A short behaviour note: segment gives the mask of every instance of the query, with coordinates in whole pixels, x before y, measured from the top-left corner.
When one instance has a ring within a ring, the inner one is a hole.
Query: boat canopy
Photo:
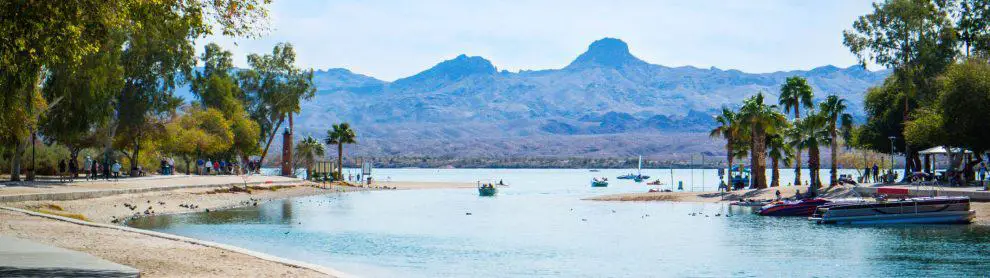
[[[921,155],[931,155],[929,154],[945,155],[949,154],[948,150],[950,150],[954,152],[959,152],[961,148],[950,148],[948,149],[943,146],[936,146],[938,147],[933,147],[925,150],[919,151],[920,156]],[[969,150],[963,150],[965,154],[971,154],[973,153]]]

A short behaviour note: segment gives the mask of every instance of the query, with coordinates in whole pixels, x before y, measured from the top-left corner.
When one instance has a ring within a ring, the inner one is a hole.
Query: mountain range
[[[859,66],[843,68],[829,65],[805,71],[796,70],[767,73],[749,73],[712,67],[706,69],[689,66],[671,67],[649,63],[634,56],[625,42],[614,38],[605,38],[594,42],[568,65],[560,69],[511,71],[500,70],[489,60],[477,56],[459,55],[414,75],[389,82],[339,68],[315,71],[314,80],[318,92],[314,98],[303,103],[295,128],[302,134],[322,137],[329,126],[336,122],[350,122],[363,142],[352,150],[352,154],[372,156],[422,155],[427,156],[622,156],[640,154],[651,156],[665,156],[679,152],[720,151],[717,144],[704,133],[714,125],[713,116],[723,106],[738,107],[744,99],[761,91],[775,104],[780,86],[788,76],[806,77],[818,100],[833,93],[850,101],[850,113],[862,118],[862,96],[868,88],[880,84],[889,74],[889,70],[869,71]],[[597,146],[609,142],[622,142],[621,145],[604,148]],[[673,138],[692,138],[693,142],[669,142]],[[551,153],[542,148],[550,143],[556,146]]]

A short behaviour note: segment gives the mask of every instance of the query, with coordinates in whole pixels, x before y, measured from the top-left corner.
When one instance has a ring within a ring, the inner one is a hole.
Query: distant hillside
[[[318,91],[315,98],[305,103],[296,123],[300,133],[322,136],[331,123],[345,121],[352,123],[362,140],[370,143],[353,148],[356,154],[373,155],[518,155],[596,156],[625,155],[633,153],[648,155],[665,155],[645,152],[673,152],[675,149],[645,146],[675,146],[670,136],[649,136],[654,135],[699,133],[710,129],[713,125],[712,116],[723,105],[738,106],[743,99],[763,89],[771,102],[775,102],[779,86],[788,76],[806,77],[815,90],[817,99],[833,93],[848,99],[853,114],[862,115],[862,96],[866,89],[882,82],[889,71],[871,72],[857,66],[842,68],[829,65],[806,71],[799,70],[758,74],[714,68],[673,67],[651,64],[635,57],[626,43],[618,39],[606,38],[594,42],[569,65],[561,69],[513,72],[500,71],[488,60],[481,57],[461,55],[412,76],[388,82],[342,69],[316,71],[315,80]],[[625,143],[606,152],[587,151],[604,142],[580,138],[627,138],[632,137],[647,141],[617,140]],[[697,141],[686,145],[710,146],[705,150],[719,152],[716,144],[705,136],[690,136]],[[567,143],[547,153],[547,144],[525,144],[539,141]]]

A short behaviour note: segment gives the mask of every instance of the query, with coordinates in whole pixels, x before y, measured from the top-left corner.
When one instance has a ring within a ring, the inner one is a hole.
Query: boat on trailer
[[[819,206],[809,219],[821,224],[955,224],[969,224],[975,216],[975,211],[970,210],[970,197],[954,196],[952,197],[922,197],[885,201],[876,201],[848,202],[836,203]]]

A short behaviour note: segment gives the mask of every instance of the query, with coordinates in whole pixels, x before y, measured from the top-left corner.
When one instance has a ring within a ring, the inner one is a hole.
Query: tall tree
[[[342,123],[340,124],[334,124],[331,129],[327,131],[327,135],[325,142],[329,145],[337,145],[338,154],[337,173],[337,178],[338,180],[342,178],[343,151],[343,144],[352,144],[357,143],[355,132],[350,127],[348,123]]]
[[[838,145],[839,139],[842,134],[848,134],[852,128],[852,115],[846,112],[847,108],[847,100],[834,95],[829,95],[823,102],[819,103],[819,112],[825,119],[830,138],[831,158],[830,186],[837,185],[838,155]]]
[[[293,127],[293,114],[299,113],[301,101],[311,99],[315,93],[312,70],[301,70],[295,66],[295,53],[291,44],[285,43],[279,43],[274,48],[271,54],[262,55],[252,54],[247,57],[251,68],[237,74],[245,93],[243,97],[248,106],[252,118],[260,125],[261,133],[261,138],[268,138],[258,144],[263,146],[261,153],[261,163],[265,159],[272,141],[278,130],[288,117],[289,123],[288,131],[291,135]]]
[[[131,173],[135,174],[140,163],[140,155],[151,132],[163,130],[164,124],[182,101],[175,98],[173,93],[180,81],[188,78],[195,63],[195,53],[193,39],[206,32],[205,28],[202,24],[202,10],[197,6],[176,7],[161,3],[149,2],[131,6],[132,20],[141,23],[130,28],[127,35],[128,43],[123,53],[122,62],[125,73],[124,85],[116,101],[115,114],[115,147],[128,158]]]
[[[726,159],[728,166],[729,176],[731,180],[731,172],[735,155],[733,146],[737,144],[740,138],[741,133],[737,114],[732,110],[727,107],[722,107],[721,114],[717,115],[715,119],[717,126],[709,132],[710,137],[715,138],[723,138],[726,142],[725,146],[726,152]],[[727,190],[731,191],[732,186],[730,185]]]
[[[844,43],[856,56],[864,67],[869,61],[893,69],[897,80],[901,82],[898,87],[902,92],[903,111],[901,119],[901,134],[903,134],[903,127],[910,119],[911,103],[918,99],[931,100],[935,95],[934,78],[952,62],[956,53],[956,31],[949,15],[950,1],[910,0],[888,0],[874,4],[872,13],[859,17],[853,24],[853,30],[843,31]],[[905,143],[905,172],[910,172],[918,161],[916,151],[912,151],[913,146]]]
[[[793,76],[786,79],[785,84],[781,87],[779,99],[779,103],[783,108],[784,113],[788,113],[793,110],[795,120],[802,118],[800,112],[802,106],[806,108],[813,108],[812,102],[814,95],[812,87],[808,85],[806,79],[798,76]],[[801,185],[801,149],[794,149],[795,153],[794,160],[794,166],[795,176],[794,185]]]
[[[242,161],[246,161],[248,156],[255,154],[259,151],[258,142],[260,135],[260,126],[246,113],[243,101],[243,93],[232,73],[233,68],[232,53],[223,49],[217,44],[211,43],[206,45],[200,59],[203,63],[203,70],[195,73],[191,85],[192,91],[203,107],[215,108],[221,111],[227,119],[231,120],[234,140],[231,150]]]
[[[99,51],[84,56],[80,64],[64,63],[57,63],[48,68],[48,74],[43,87],[44,99],[60,100],[59,104],[50,111],[43,121],[40,130],[47,143],[60,143],[70,150],[70,159],[76,160],[81,150],[85,148],[98,147],[105,141],[104,129],[111,117],[113,112],[111,103],[123,87],[123,68],[120,63],[122,51],[120,45],[123,40],[123,32],[111,32],[110,37],[92,38],[101,42]]]
[[[808,163],[811,179],[809,186],[809,191],[814,197],[821,186],[820,171],[820,146],[829,143],[830,135],[827,126],[827,119],[818,113],[811,112],[804,118],[795,122],[794,127],[786,134],[789,144],[795,148],[807,149],[809,157]]]
[[[767,188],[766,167],[766,138],[768,134],[776,134],[779,128],[785,126],[786,119],[784,115],[777,111],[776,105],[768,105],[764,103],[764,97],[762,91],[745,100],[739,114],[741,126],[750,134],[751,158],[751,166],[753,179],[752,184],[754,188]]]

